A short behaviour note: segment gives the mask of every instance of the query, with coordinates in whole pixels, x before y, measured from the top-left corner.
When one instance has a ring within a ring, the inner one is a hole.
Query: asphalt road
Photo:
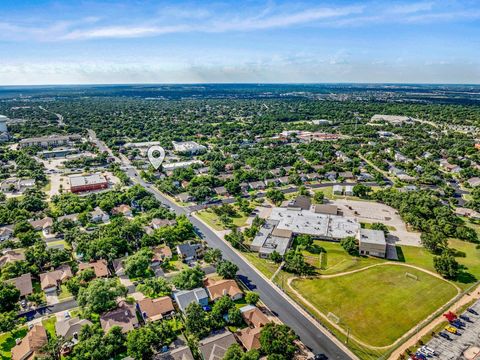
[[[210,229],[200,221],[192,217],[188,218],[194,226],[197,233],[201,238],[205,240],[210,247],[221,249],[224,258],[233,262],[239,267],[238,275],[247,285],[251,289],[259,293],[262,300],[281,320],[292,328],[299,336],[304,343],[316,353],[323,353],[327,355],[329,359],[350,359],[350,356],[339,347],[328,337],[320,331],[295,307],[275,290],[272,285],[261,277],[258,273]],[[164,196],[158,191],[141,179],[135,169],[130,168],[125,171],[131,179],[145,187],[151,193],[162,203],[169,206],[176,214],[187,214],[186,209],[177,205]]]

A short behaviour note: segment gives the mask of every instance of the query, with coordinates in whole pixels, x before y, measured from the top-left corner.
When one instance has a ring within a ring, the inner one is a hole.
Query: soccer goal
[[[336,324],[338,324],[340,322],[340,318],[331,312],[330,311],[327,315],[327,317],[328,319]]]
[[[405,275],[407,278],[410,278],[414,280],[418,281],[418,276],[415,275],[408,272],[406,272]]]

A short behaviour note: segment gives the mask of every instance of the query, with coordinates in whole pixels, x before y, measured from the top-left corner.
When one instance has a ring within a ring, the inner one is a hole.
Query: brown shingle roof
[[[0,257],[0,267],[2,267],[8,263],[17,261],[21,261],[25,260],[25,254],[14,250],[10,250],[5,252],[3,256]]]
[[[94,262],[86,263],[80,263],[79,266],[79,271],[85,270],[86,269],[91,268],[94,270],[96,277],[105,277],[109,275],[107,260],[101,259]]]
[[[210,280],[208,285],[206,287],[211,299],[214,300],[218,299],[225,295],[233,297],[239,294],[244,294],[238,286],[235,280],[222,280],[214,282]]]
[[[250,326],[255,327],[261,327],[265,325],[270,322],[266,315],[259,309],[256,307],[254,307],[250,310],[248,310],[244,312],[242,312],[242,316],[247,324]]]
[[[47,272],[40,275],[40,279],[41,285],[42,290],[55,286],[56,287],[57,285],[72,277],[72,273],[71,269],[69,265],[62,265],[54,271]]]
[[[20,296],[25,296],[33,293],[32,278],[30,273],[27,273],[15,278],[8,280],[8,282],[12,283],[20,292]]]
[[[19,344],[12,348],[12,360],[19,360],[30,359],[35,357],[37,351],[43,347],[48,341],[47,334],[45,328],[40,324],[36,324],[27,334],[25,338],[23,338]]]
[[[125,300],[121,300],[118,304],[117,308],[106,313],[101,316],[100,319],[101,326],[104,331],[107,332],[114,326],[118,326],[122,328],[122,332],[125,333],[132,330],[138,326],[138,320],[136,314],[135,305],[128,304]]]
[[[261,347],[260,340],[260,335],[262,328],[260,327],[256,327],[258,328],[247,328],[243,329],[237,333],[237,336],[247,351],[254,349],[258,349]]]
[[[167,258],[171,258],[172,256],[172,252],[169,246],[159,246],[152,249],[153,253],[152,261],[154,262],[157,261],[162,261]]]
[[[146,298],[142,300],[138,301],[138,304],[141,312],[145,319],[149,321],[156,321],[162,319],[164,315],[174,311],[173,303],[170,297],[166,296],[155,299]]]

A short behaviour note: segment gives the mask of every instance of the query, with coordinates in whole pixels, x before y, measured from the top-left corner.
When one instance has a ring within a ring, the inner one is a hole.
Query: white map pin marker
[[[147,152],[147,155],[150,162],[155,169],[158,169],[162,163],[165,158],[165,151],[161,146],[155,145],[149,148]],[[156,156],[153,154],[158,152],[158,154],[155,154]]]

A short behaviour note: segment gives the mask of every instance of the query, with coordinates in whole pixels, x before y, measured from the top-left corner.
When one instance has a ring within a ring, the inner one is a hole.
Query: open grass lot
[[[318,240],[313,243],[322,248],[324,252],[322,255],[318,254],[313,254],[305,250],[303,252],[306,259],[311,265],[315,266],[320,274],[334,274],[354,270],[385,261],[386,260],[370,257],[355,257],[348,254],[338,242],[320,241]],[[322,264],[324,265],[323,269],[320,269],[320,257],[322,257]]]
[[[464,267],[459,279],[455,283],[463,289],[467,289],[480,279],[480,249],[476,249],[477,244],[470,243],[456,239],[449,239],[449,247],[456,250],[456,260]],[[423,248],[419,247],[401,246],[400,260],[404,260],[406,263],[419,266],[428,270],[435,271],[433,264],[433,255]]]
[[[279,265],[271,261],[265,259],[259,258],[257,253],[249,253],[245,252],[244,251],[243,256],[247,258],[249,262],[255,266],[259,271],[263,273],[266,277],[271,278],[277,269],[278,269]]]
[[[374,346],[386,346],[391,344],[402,335],[422,320],[446,303],[457,294],[456,288],[442,280],[434,277],[421,271],[400,266],[389,265],[371,268],[354,274],[325,279],[297,279],[292,282],[292,286],[313,304],[320,311],[326,315],[330,312],[341,318],[342,325],[350,328],[352,334],[360,340]],[[406,271],[418,277],[418,281],[405,276]]]
[[[24,326],[14,331],[12,336],[11,332],[4,333],[0,335],[0,359],[11,359],[11,350],[16,344],[15,340],[23,338],[26,336],[28,330],[26,326]]]
[[[226,226],[225,228],[219,219],[219,218],[212,210],[209,209],[205,210],[201,210],[195,214],[211,227],[219,231],[226,230]],[[237,216],[231,218],[233,222],[237,227],[241,227],[245,225],[248,217],[240,212],[237,212]]]

